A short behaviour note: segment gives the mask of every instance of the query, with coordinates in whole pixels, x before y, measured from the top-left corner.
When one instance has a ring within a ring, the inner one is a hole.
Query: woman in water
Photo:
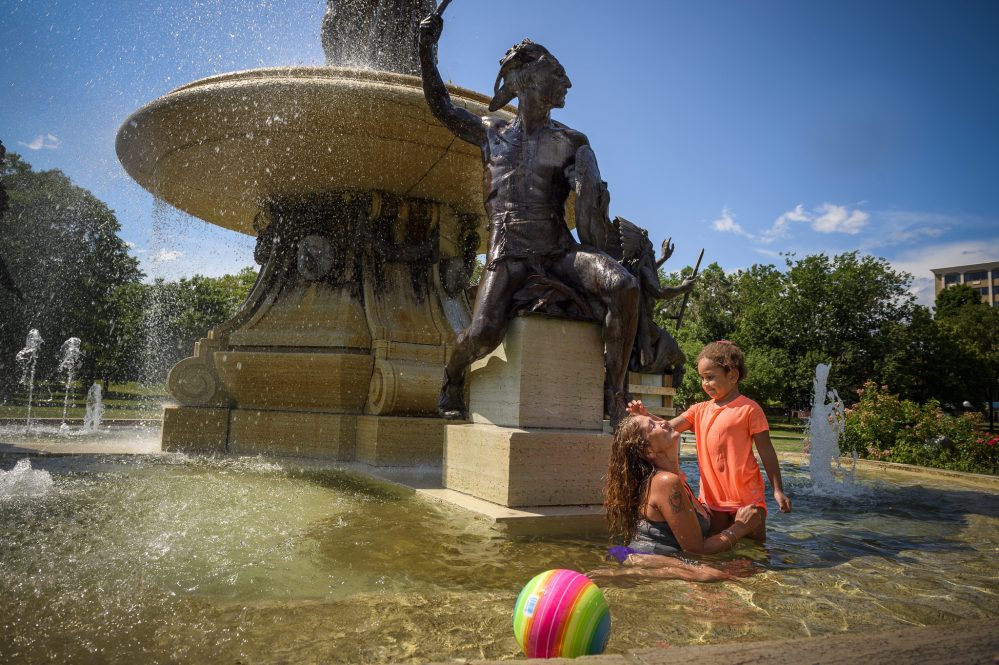
[[[604,492],[604,503],[612,537],[620,539],[628,546],[611,548],[611,553],[625,565],[621,568],[592,571],[594,577],[629,575],[676,578],[698,581],[713,581],[732,578],[731,574],[710,567],[697,565],[679,558],[680,554],[713,554],[731,549],[743,537],[751,533],[762,524],[762,509],[755,505],[742,506],[736,513],[731,525],[716,534],[708,536],[712,518],[710,511],[696,499],[679,466],[679,434],[667,421],[633,413],[620,423],[615,432]]]

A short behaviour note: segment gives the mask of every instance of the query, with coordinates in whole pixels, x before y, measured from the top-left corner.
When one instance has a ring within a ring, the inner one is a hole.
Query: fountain
[[[30,432],[32,424],[31,420],[35,375],[39,350],[44,341],[37,329],[31,329],[26,338],[25,347],[16,354],[16,362],[22,369],[22,376],[21,383],[28,386],[27,410],[25,431]]]
[[[86,433],[96,432],[99,428],[104,414],[104,408],[102,396],[102,389],[100,383],[94,383],[88,391],[86,399],[86,406],[82,431]]]
[[[434,8],[433,0],[330,2],[324,26],[324,45],[330,66],[269,68],[221,74],[184,85],[135,112],[118,131],[117,153],[127,172],[158,198],[209,223],[257,237],[255,256],[262,269],[240,313],[196,343],[193,355],[171,368],[166,387],[177,404],[164,409],[163,449],[300,455],[379,466],[441,465],[446,423],[435,415],[442,368],[457,331],[469,323],[470,303],[465,292],[477,252],[485,251],[479,151],[457,140],[431,116],[414,72],[416,19]],[[486,113],[488,96],[451,86],[452,100],[478,114]],[[361,61],[362,54],[378,54],[374,61]]]
[[[835,389],[827,389],[828,378],[831,368],[831,364],[818,364],[813,382],[813,402],[808,426],[809,448],[809,468],[813,485],[813,491],[836,494],[848,492],[855,486],[856,462],[857,456],[854,452],[854,468],[850,474],[844,470],[840,461],[840,443],[845,423],[845,415],[843,403]],[[834,472],[833,464],[839,473]]]
[[[75,376],[79,368],[81,360],[81,340],[76,337],[70,337],[63,344],[60,351],[60,361],[57,368],[59,372],[64,372],[66,376],[64,401],[60,431],[62,433],[68,433],[68,426],[66,421],[69,404],[70,393]]]

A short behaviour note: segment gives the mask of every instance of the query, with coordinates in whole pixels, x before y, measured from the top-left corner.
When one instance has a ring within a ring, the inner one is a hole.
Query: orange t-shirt
[[[754,455],[752,436],[769,429],[764,412],[756,402],[742,395],[720,408],[712,401],[698,402],[681,415],[691,424],[696,438],[696,451],[700,473],[699,497],[710,509],[733,512],[745,505],[752,504],[765,507],[765,490],[761,471]]]

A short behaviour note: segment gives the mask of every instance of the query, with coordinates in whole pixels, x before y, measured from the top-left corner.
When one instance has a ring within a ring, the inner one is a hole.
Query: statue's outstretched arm
[[[431,111],[435,117],[459,138],[474,145],[483,146],[487,139],[483,119],[463,108],[454,106],[437,67],[435,55],[435,48],[439,40],[443,27],[443,22],[439,14],[435,12],[424,19],[420,24],[419,51],[424,94]]]

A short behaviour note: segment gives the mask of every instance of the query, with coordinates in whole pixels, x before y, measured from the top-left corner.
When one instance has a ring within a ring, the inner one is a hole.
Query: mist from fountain
[[[96,432],[100,426],[104,411],[104,407],[102,397],[102,389],[100,383],[94,383],[87,393],[85,414],[82,428],[82,432],[87,433]]]
[[[30,432],[32,423],[31,419],[35,374],[40,348],[44,341],[37,329],[31,329],[26,338],[25,347],[15,355],[16,363],[22,370],[21,384],[28,386],[27,410],[25,431]]]
[[[848,472],[840,463],[840,445],[845,423],[845,408],[836,390],[827,388],[831,365],[819,363],[816,368],[816,373],[813,382],[813,403],[808,426],[809,448],[809,466],[813,491],[823,494],[853,494],[856,487],[855,478],[857,456],[854,452],[854,468]]]
[[[68,434],[67,417],[70,393],[76,373],[79,369],[81,361],[81,339],[76,337],[70,337],[63,344],[60,351],[60,361],[57,370],[66,375],[64,402],[60,430],[61,434]]]

